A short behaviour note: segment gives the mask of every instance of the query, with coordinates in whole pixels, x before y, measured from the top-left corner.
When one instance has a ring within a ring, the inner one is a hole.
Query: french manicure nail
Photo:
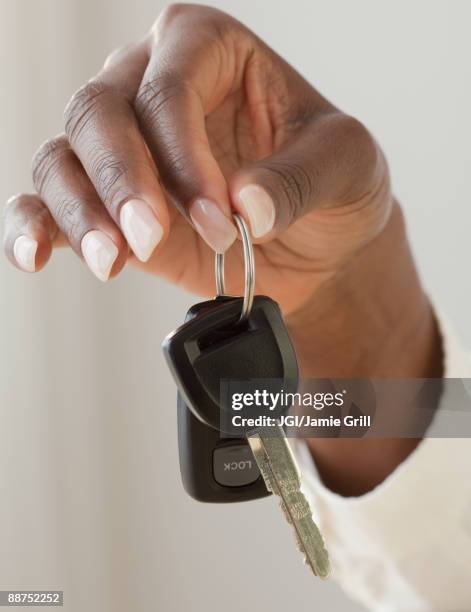
[[[21,235],[15,240],[13,248],[14,256],[19,265],[24,271],[31,272],[35,272],[36,268],[36,264],[35,262],[38,245],[37,241],[25,235]]]
[[[261,237],[269,233],[273,228],[275,220],[275,208],[273,200],[267,192],[262,187],[252,184],[242,188],[239,193],[239,198],[246,212],[250,225],[253,237]]]
[[[120,219],[121,227],[125,236],[135,255],[143,262],[147,261],[161,239],[163,234],[163,229],[161,225],[158,221],[151,207],[143,201],[135,199],[127,202],[122,206],[120,213]]]
[[[225,252],[232,244],[237,236],[237,231],[233,223],[229,220],[215,203],[207,199],[201,198],[192,203],[189,210],[190,216],[198,232],[208,245],[215,251],[219,253]]]
[[[90,269],[99,280],[106,282],[109,278],[112,267],[118,255],[118,249],[114,242],[104,233],[98,230],[90,230],[82,239],[81,248],[84,258]]]

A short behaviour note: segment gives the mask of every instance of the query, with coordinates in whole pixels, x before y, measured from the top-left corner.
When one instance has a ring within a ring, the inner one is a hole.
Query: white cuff
[[[293,445],[303,476],[303,488],[312,504],[315,518],[319,521],[331,556],[334,576],[348,592],[371,610],[397,612],[442,610],[447,612],[471,610],[471,583],[470,579],[471,557],[471,439],[440,439],[426,438],[394,472],[372,491],[359,497],[346,498],[331,491],[322,483],[307,445],[301,440],[296,440]],[[439,323],[443,341],[445,377],[471,377],[471,358],[460,346],[448,324],[440,317]]]

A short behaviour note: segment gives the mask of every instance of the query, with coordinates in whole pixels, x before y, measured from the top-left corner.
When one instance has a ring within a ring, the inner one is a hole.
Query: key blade
[[[272,428],[264,434],[263,430],[257,430],[247,438],[268,490],[272,492],[279,497],[280,507],[288,522],[292,525],[298,548],[304,555],[305,563],[310,566],[313,574],[326,579],[330,573],[330,566],[329,557],[321,534],[312,517],[312,513],[308,501],[300,490],[300,480],[299,469],[282,427]]]

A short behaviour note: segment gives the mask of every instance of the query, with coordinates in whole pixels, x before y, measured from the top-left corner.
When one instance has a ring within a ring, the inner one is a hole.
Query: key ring
[[[253,246],[247,226],[243,218],[237,214],[233,214],[234,218],[238,226],[242,239],[244,255],[244,267],[245,283],[243,303],[239,323],[246,321],[250,314],[253,302],[255,283],[255,270]],[[215,260],[215,272],[217,296],[225,296],[224,257],[224,253],[216,253]]]

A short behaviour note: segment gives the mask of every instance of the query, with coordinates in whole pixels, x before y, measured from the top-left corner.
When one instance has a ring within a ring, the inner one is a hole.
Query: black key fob
[[[184,489],[198,501],[217,502],[245,501],[266,496],[268,493],[249,446],[245,438],[221,433],[220,380],[276,379],[286,381],[284,391],[297,391],[298,369],[296,356],[278,304],[266,296],[255,296],[247,321],[239,322],[243,299],[224,296],[195,305],[188,312],[184,324],[168,336],[163,343],[164,354],[178,387],[178,430],[180,466]]]

